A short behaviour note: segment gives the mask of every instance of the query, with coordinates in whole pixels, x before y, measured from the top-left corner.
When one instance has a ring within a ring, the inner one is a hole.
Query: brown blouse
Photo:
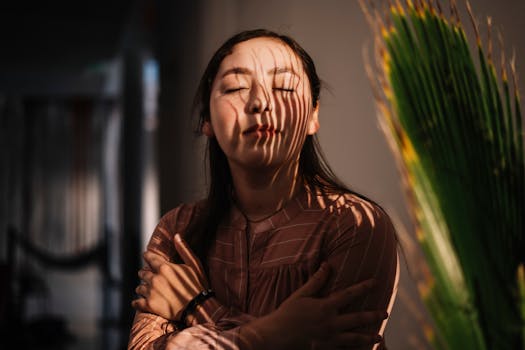
[[[212,320],[178,331],[166,320],[153,314],[137,312],[130,334],[128,349],[241,349],[238,337],[239,326],[276,309],[291,294],[305,283],[325,260],[331,265],[330,281],[322,294],[328,294],[369,278],[375,278],[378,284],[370,294],[357,299],[349,306],[347,310],[391,310],[396,296],[399,273],[396,235],[393,226],[388,216],[379,206],[353,194],[329,195],[314,194],[304,191],[291,200],[284,208],[272,216],[260,222],[249,222],[237,208],[233,207],[228,219],[220,225],[208,258],[210,283],[221,306],[218,310],[209,310]],[[178,232],[183,234],[197,206],[193,204],[179,206],[162,217],[152,236],[147,249],[163,255],[169,260],[174,260],[175,253],[173,235]],[[387,319],[381,324],[368,329],[383,334]],[[378,346],[384,348],[384,343]]]

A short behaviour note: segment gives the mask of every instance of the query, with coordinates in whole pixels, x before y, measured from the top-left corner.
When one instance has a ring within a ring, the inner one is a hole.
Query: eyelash
[[[240,91],[241,90],[246,88],[240,87],[238,88],[229,89],[225,90],[225,94],[229,94]]]
[[[273,90],[275,90],[285,92],[292,92],[296,91],[292,88],[273,88]]]
[[[234,93],[247,88],[241,87],[238,88],[228,89],[223,93],[228,94]],[[279,88],[275,87],[277,88],[273,88],[273,90],[278,91],[284,92],[288,92],[290,93],[296,91],[292,88]]]

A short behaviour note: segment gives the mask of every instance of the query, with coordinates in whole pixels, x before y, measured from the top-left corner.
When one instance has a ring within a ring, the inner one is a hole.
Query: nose
[[[262,84],[257,84],[251,89],[248,102],[246,105],[247,111],[245,112],[252,114],[267,112],[272,110],[271,97],[267,91]]]

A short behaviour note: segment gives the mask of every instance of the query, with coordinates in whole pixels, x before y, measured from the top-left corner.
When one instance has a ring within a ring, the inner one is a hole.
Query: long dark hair
[[[216,139],[212,137],[208,139],[207,150],[210,180],[208,196],[187,229],[186,239],[203,264],[207,266],[207,254],[221,220],[228,214],[232,204],[233,183],[227,159]],[[304,69],[309,79],[313,104],[315,108],[319,102],[321,82],[312,59],[308,53],[292,38],[264,29],[255,29],[241,32],[228,39],[213,55],[202,77],[195,97],[194,108],[198,110],[198,123],[195,130],[198,135],[202,134],[202,127],[205,121],[210,121],[210,97],[212,85],[221,63],[225,57],[231,53],[236,44],[255,38],[264,37],[277,39],[289,46],[301,60]],[[299,163],[299,173],[305,185],[312,190],[316,188],[326,193],[338,193],[349,192],[365,198],[361,195],[350,190],[336,177],[323,156],[316,135],[307,136],[301,151]]]

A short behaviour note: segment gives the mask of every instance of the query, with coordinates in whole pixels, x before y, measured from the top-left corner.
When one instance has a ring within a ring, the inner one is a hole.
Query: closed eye
[[[287,92],[293,92],[296,91],[292,88],[276,87],[274,87],[273,90]]]
[[[223,92],[226,94],[229,94],[240,91],[241,90],[247,89],[244,87],[236,87],[238,88],[233,88],[227,89]]]

